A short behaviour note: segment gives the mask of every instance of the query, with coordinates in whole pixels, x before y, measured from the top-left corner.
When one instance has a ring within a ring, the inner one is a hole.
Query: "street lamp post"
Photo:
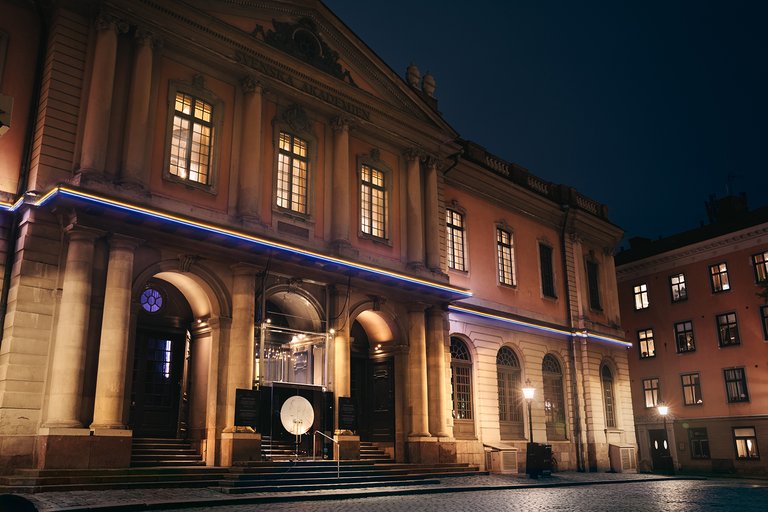
[[[539,464],[536,463],[535,459],[534,450],[531,407],[535,392],[535,388],[531,384],[530,380],[527,378],[525,385],[522,389],[523,396],[527,403],[529,424],[529,440],[526,461],[526,468],[527,472],[531,478],[537,478],[539,471]]]

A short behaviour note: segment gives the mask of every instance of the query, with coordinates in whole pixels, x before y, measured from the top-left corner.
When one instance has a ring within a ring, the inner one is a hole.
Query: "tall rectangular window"
[[[731,368],[729,369],[724,369],[724,378],[725,382],[727,399],[729,403],[748,402],[749,398],[747,387],[746,377],[744,368]]]
[[[723,263],[716,264],[709,267],[710,271],[711,284],[713,292],[717,293],[719,292],[728,291],[730,288],[727,265],[724,261]]]
[[[281,131],[279,135],[279,144],[277,178],[276,195],[276,206],[301,214],[308,214],[308,142],[292,134]],[[337,198],[341,200],[348,200],[345,198]]]
[[[697,405],[703,403],[700,384],[700,378],[699,373],[693,373],[689,374],[685,374],[681,376],[684,401],[684,405]]]
[[[764,252],[756,254],[752,256],[753,265],[754,267],[755,279],[757,283],[768,283],[768,251],[764,251]]]
[[[688,429],[691,458],[698,459],[709,459],[710,455],[707,430],[706,428],[690,428]]]
[[[718,332],[719,345],[722,346],[739,345],[740,341],[737,323],[736,314],[734,313],[719,314],[716,317]]]
[[[759,453],[755,429],[754,427],[735,427],[733,431],[737,459],[759,459]]]
[[[542,293],[545,297],[549,297],[556,298],[554,280],[553,253],[552,248],[540,242],[539,249]]]
[[[672,302],[679,302],[687,299],[687,290],[685,280],[685,275],[682,273],[680,273],[669,277],[671,290]]]
[[[360,223],[362,232],[382,239],[387,238],[387,192],[384,172],[366,165],[362,165],[360,177],[360,188],[361,196],[360,200],[361,210],[361,218]]]
[[[645,408],[650,408],[657,407],[660,402],[660,395],[659,378],[651,378],[642,380],[645,403]]]
[[[760,311],[761,318],[764,336],[764,340],[768,340],[768,306],[761,306]]]
[[[649,329],[638,330],[638,346],[640,353],[640,359],[655,357],[655,343],[653,330],[649,328]]]
[[[676,349],[678,353],[689,352],[695,351],[695,343],[692,325],[692,321],[683,321],[675,324]]]
[[[649,301],[647,284],[643,283],[634,286],[634,296],[635,310],[645,309],[649,307]]]
[[[598,311],[602,310],[600,299],[599,284],[599,266],[597,262],[587,260],[586,265],[588,285],[590,308]]]
[[[169,174],[179,179],[204,185],[208,185],[210,181],[211,161],[213,150],[213,105],[194,96],[181,92],[176,92],[174,102],[174,112],[172,122],[169,155]]]
[[[457,270],[466,271],[465,256],[465,232],[464,217],[461,213],[447,208],[446,214],[447,245],[448,253],[447,251],[448,267]]]
[[[516,279],[514,267],[514,254],[513,237],[511,233],[501,228],[497,228],[497,255],[499,282],[505,285],[516,286]]]

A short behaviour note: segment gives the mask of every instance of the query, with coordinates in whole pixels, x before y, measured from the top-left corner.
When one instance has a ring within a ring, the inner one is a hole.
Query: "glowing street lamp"
[[[522,388],[523,397],[527,402],[528,407],[529,429],[529,442],[533,443],[532,417],[531,412],[531,406],[535,393],[535,388],[531,384],[530,380],[528,378],[526,381],[526,386]]]

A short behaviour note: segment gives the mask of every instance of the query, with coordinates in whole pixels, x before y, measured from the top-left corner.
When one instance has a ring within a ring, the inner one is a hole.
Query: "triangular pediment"
[[[271,51],[278,52],[289,62],[296,62],[316,84],[338,91],[377,112],[394,117],[420,122],[434,130],[456,134],[436,109],[434,100],[408,84],[384,62],[319,0],[274,1],[238,0],[191,0],[189,4],[246,36],[255,52]],[[239,57],[247,64],[253,62],[250,54]],[[255,63],[251,67],[261,71]]]

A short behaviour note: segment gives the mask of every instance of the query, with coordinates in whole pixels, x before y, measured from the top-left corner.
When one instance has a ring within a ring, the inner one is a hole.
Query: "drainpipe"
[[[582,437],[580,405],[578,390],[578,383],[576,373],[576,347],[575,349],[576,337],[570,334],[569,338],[568,349],[569,363],[571,367],[570,378],[571,390],[573,398],[574,435],[576,443],[576,461],[577,469],[580,473],[585,471]],[[565,286],[567,324],[573,332],[573,319],[571,305],[570,289],[568,275],[568,269],[566,259],[566,231],[570,209],[569,205],[565,204],[561,206],[564,213],[562,226],[560,235],[564,288]]]
[[[40,23],[40,30],[31,103],[29,110],[27,131],[24,140],[23,153],[16,193],[16,199],[21,198],[26,190],[30,164],[31,149],[36,127],[36,121],[38,113],[42,78],[47,47],[48,29],[43,9],[39,1],[35,2]],[[3,342],[5,319],[7,312],[10,285],[17,246],[18,226],[20,215],[19,208],[11,213],[11,220],[8,232],[7,248],[3,278],[3,286],[0,292],[0,348]]]

